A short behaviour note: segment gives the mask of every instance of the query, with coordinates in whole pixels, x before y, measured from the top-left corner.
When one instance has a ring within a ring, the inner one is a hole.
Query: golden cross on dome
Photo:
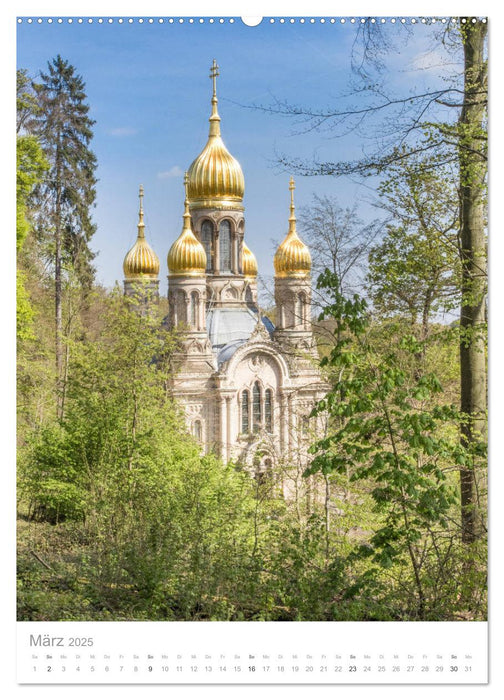
[[[213,95],[215,98],[216,94],[216,79],[218,75],[219,77],[219,67],[217,64],[216,59],[213,59],[213,63],[210,69],[210,76],[209,76],[213,81]]]
[[[289,189],[291,193],[291,213],[293,212],[294,208],[294,195],[295,183],[293,177],[291,176],[289,183]]]
[[[188,193],[188,189],[189,177],[187,170],[184,175],[184,187],[185,191],[184,208],[184,213],[183,217],[184,221],[184,226],[188,226],[190,222],[189,205]]]
[[[144,228],[145,226],[143,216],[143,202],[144,190],[143,185],[139,185],[139,197],[140,203],[139,212],[138,233],[139,237],[143,237],[144,233]]]

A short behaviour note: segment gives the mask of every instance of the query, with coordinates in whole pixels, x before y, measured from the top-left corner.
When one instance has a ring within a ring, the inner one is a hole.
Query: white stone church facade
[[[274,256],[276,325],[260,312],[257,299],[257,261],[244,241],[245,225],[243,200],[244,179],[240,164],[228,151],[221,137],[216,91],[217,65],[212,65],[213,91],[208,142],[188,170],[185,180],[185,206],[182,231],[168,252],[168,326],[182,330],[181,346],[175,357],[176,370],[171,388],[174,397],[185,413],[187,426],[206,452],[214,452],[225,461],[232,460],[245,466],[258,475],[277,472],[284,465],[307,466],[307,447],[323,429],[321,417],[309,418],[311,410],[327,389],[319,374],[311,323],[310,253],[297,234],[294,204],[294,181],[290,181],[290,205],[289,232]],[[124,294],[132,294],[139,284],[147,287],[155,297],[158,293],[159,260],[145,239],[141,188],[138,239],[124,259]]]

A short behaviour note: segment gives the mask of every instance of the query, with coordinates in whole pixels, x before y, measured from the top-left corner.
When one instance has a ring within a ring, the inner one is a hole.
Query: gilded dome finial
[[[218,104],[216,86],[216,80],[219,75],[219,67],[217,64],[216,59],[213,59],[213,63],[210,69],[210,77],[212,80],[213,85],[212,104],[212,113],[210,119],[210,129],[209,136],[220,136],[220,117],[217,110],[217,102]]]
[[[210,76],[208,77],[212,78],[213,84],[213,98],[217,99],[216,96],[216,79],[219,75],[218,71],[219,67],[217,63],[215,58],[214,57],[213,62],[213,63],[210,69]]]
[[[183,219],[184,225],[184,229],[191,228],[191,221],[189,209],[188,185],[189,181],[189,176],[187,170],[184,175],[184,188],[185,192],[184,209]]]
[[[291,195],[290,211],[289,224],[289,232],[295,231],[296,218],[295,215],[294,195],[295,183],[293,177],[291,176],[289,183],[289,188]]]
[[[144,190],[143,185],[140,185],[139,190],[139,197],[140,205],[139,210],[138,233],[138,238],[145,238],[145,228],[143,206],[143,202]]]

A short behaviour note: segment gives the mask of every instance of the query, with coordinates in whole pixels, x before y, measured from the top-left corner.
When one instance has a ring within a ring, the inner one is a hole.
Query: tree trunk
[[[62,371],[63,363],[62,334],[62,281],[61,258],[61,200],[60,189],[59,168],[57,167],[56,171],[57,183],[55,219],[55,247],[54,251],[55,271],[55,351],[56,371],[57,417],[61,418],[62,407],[61,390]]]
[[[487,25],[478,20],[473,24],[467,17],[467,24],[461,24],[464,48],[464,102],[459,122],[459,151],[461,206],[461,244],[462,284],[460,357],[461,371],[461,444],[470,449],[485,439],[486,425],[486,378],[485,333],[486,253],[484,227],[484,193],[486,166],[482,151],[482,136],[484,124],[486,95],[486,62],[484,56],[484,47]],[[462,541],[471,544],[479,537],[481,529],[479,525],[476,470],[474,465],[460,469]]]

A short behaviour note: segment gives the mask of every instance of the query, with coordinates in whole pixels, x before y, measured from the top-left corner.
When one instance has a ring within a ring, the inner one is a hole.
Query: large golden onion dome
[[[145,226],[143,216],[143,196],[144,192],[142,184],[139,191],[140,205],[137,241],[125,256],[123,264],[123,269],[124,275],[126,280],[147,278],[150,279],[157,278],[159,271],[159,259],[148,243],[145,238]]]
[[[221,137],[220,126],[220,117],[217,110],[216,78],[219,74],[217,64],[214,58],[210,76],[213,80],[212,112],[210,119],[209,140],[200,155],[194,160],[189,169],[188,196],[191,209],[197,208],[218,206],[228,209],[243,209],[242,202],[245,188],[243,172],[239,163],[228,151]]]
[[[257,277],[258,270],[257,261],[254,255],[250,250],[247,245],[243,242],[242,264],[243,274],[247,277],[253,278]]]
[[[191,228],[191,217],[189,211],[189,203],[187,195],[188,186],[187,182],[188,178],[188,174],[186,173],[185,180],[186,196],[184,205],[183,228],[180,235],[170,248],[167,261],[170,275],[183,276],[200,276],[205,275],[206,265],[206,254],[202,245],[195,236]]]
[[[274,257],[274,262],[275,276],[279,278],[292,277],[304,278],[310,274],[311,266],[311,256],[308,247],[302,242],[297,233],[296,228],[296,220],[294,210],[294,181],[291,176],[289,187],[291,194],[291,199],[289,223],[289,231],[286,237],[277,250]]]

